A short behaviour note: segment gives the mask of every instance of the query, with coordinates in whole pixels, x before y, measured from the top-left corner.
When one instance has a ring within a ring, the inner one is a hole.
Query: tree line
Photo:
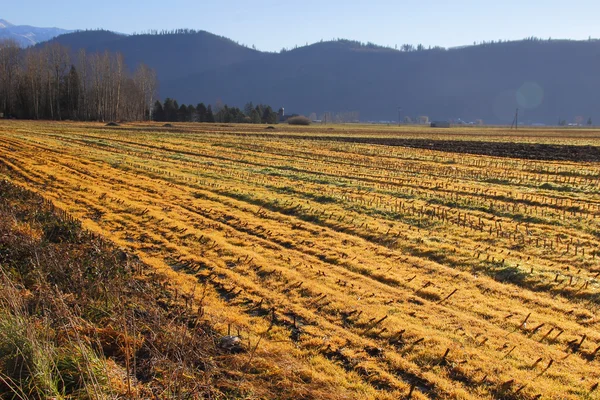
[[[255,106],[252,102],[248,102],[243,109],[229,106],[218,101],[214,106],[201,103],[195,106],[191,104],[187,105],[183,104],[179,105],[177,101],[167,97],[162,104],[158,99],[154,104],[152,115],[154,121],[167,122],[205,122],[234,123],[275,124],[278,120],[278,113],[273,111],[272,107],[264,104],[259,104]],[[279,113],[284,112],[280,108]]]
[[[264,123],[271,124],[278,123],[278,115],[271,106],[249,102],[242,109],[217,102],[214,106],[201,103],[196,106],[181,104],[170,98],[166,98],[163,103],[157,100],[157,80],[155,71],[141,63],[132,74],[125,64],[122,54],[108,52],[88,54],[84,49],[74,54],[66,47],[54,42],[41,47],[23,49],[13,40],[0,41],[0,114],[6,118],[62,120],[95,120],[100,121],[147,120],[174,122]]]
[[[126,65],[122,55],[107,52],[87,54],[83,49],[73,56],[68,48],[55,42],[42,47],[21,49],[14,40],[0,41],[0,113],[7,117],[14,117],[23,119],[82,120],[116,121],[121,120],[146,120],[151,118],[152,105],[156,96],[157,81],[155,71],[141,63],[131,74]]]

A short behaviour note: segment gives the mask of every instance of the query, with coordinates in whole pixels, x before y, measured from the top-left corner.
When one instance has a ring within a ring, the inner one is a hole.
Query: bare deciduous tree
[[[19,73],[20,63],[20,49],[16,41],[10,39],[0,42],[0,86],[1,106],[0,110],[9,115],[13,110],[15,84],[17,75]]]
[[[152,104],[156,95],[156,75],[154,71],[143,64],[137,67],[134,74],[129,74],[122,55],[107,52],[88,55],[83,49],[79,51],[76,62],[71,63],[69,49],[55,42],[42,48],[21,49],[14,41],[0,42],[0,113],[15,115],[20,118],[31,118],[99,120],[143,120],[149,118]]]

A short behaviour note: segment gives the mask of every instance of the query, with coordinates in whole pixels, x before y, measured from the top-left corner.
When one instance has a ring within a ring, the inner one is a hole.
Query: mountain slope
[[[14,25],[3,19],[0,19],[0,29],[7,29],[13,26],[15,26]]]
[[[221,98],[225,103],[242,104],[249,99],[284,107],[288,110],[304,113],[331,111],[360,111],[362,120],[396,120],[399,106],[403,116],[427,115],[434,119],[482,119],[491,123],[510,123],[518,106],[523,121],[554,123],[560,118],[571,119],[577,116],[591,117],[600,116],[600,42],[533,42],[525,41],[447,50],[436,50],[406,53],[389,50],[374,50],[357,47],[336,47],[329,44],[319,44],[285,53],[272,58],[201,73],[163,84],[163,95],[175,97],[184,102],[197,101],[197,93],[202,93],[204,99]]]
[[[140,63],[144,63],[155,69],[161,83],[211,69],[220,68],[233,64],[244,62],[262,57],[264,53],[244,47],[228,39],[204,31],[182,34],[148,35],[120,35],[106,31],[87,31],[62,35],[52,40],[70,47],[73,50],[84,48],[89,52],[104,51],[118,52],[123,54],[126,64],[133,68]]]
[[[42,28],[25,25],[14,25],[5,20],[0,19],[0,40],[7,39],[14,39],[21,47],[28,47],[37,43],[47,41],[59,35],[70,32],[70,31],[58,28]]]
[[[440,49],[405,52],[347,41],[323,42],[277,54],[261,52],[244,47],[228,39],[204,32],[157,35],[124,36],[102,31],[70,33],[53,39],[74,49],[83,47],[90,51],[120,51],[131,68],[142,61],[157,71],[161,97],[173,97],[181,103],[214,102],[218,100],[231,105],[240,106],[249,101],[267,103],[277,107],[284,106],[288,112],[311,113],[359,111],[361,120],[397,120],[399,106],[403,116],[427,115],[432,119],[482,119],[487,123],[510,124],[518,107],[521,122],[555,124],[560,119],[585,122],[590,116],[596,123],[600,118],[600,41],[552,41],[530,40],[479,45],[446,50]]]

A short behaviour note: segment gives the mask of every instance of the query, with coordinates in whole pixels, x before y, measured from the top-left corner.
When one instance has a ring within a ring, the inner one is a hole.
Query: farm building
[[[434,121],[429,125],[432,127],[444,128],[448,128],[450,127],[450,123],[447,121]]]

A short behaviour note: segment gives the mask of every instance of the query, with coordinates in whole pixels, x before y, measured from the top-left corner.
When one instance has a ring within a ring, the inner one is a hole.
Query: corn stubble
[[[223,335],[241,337],[248,352],[226,356],[239,360],[239,376],[260,376],[269,383],[296,382],[303,397],[384,398],[596,398],[600,371],[599,295],[600,169],[597,163],[522,160],[460,153],[460,137],[448,152],[306,138],[321,134],[339,137],[397,135],[396,130],[365,127],[289,127],[285,135],[269,134],[259,128],[188,124],[164,134],[159,127],[139,124],[109,129],[94,124],[5,122],[0,127],[0,171],[12,181],[37,192],[84,223],[84,227],[128,249],[173,287],[182,305]],[[536,131],[521,140],[568,144],[568,138]],[[499,141],[499,130],[483,131],[480,136],[461,131],[472,139]],[[418,129],[401,133],[423,138],[442,134]],[[586,132],[571,143],[597,144],[592,133]],[[246,394],[257,389],[248,384]]]

